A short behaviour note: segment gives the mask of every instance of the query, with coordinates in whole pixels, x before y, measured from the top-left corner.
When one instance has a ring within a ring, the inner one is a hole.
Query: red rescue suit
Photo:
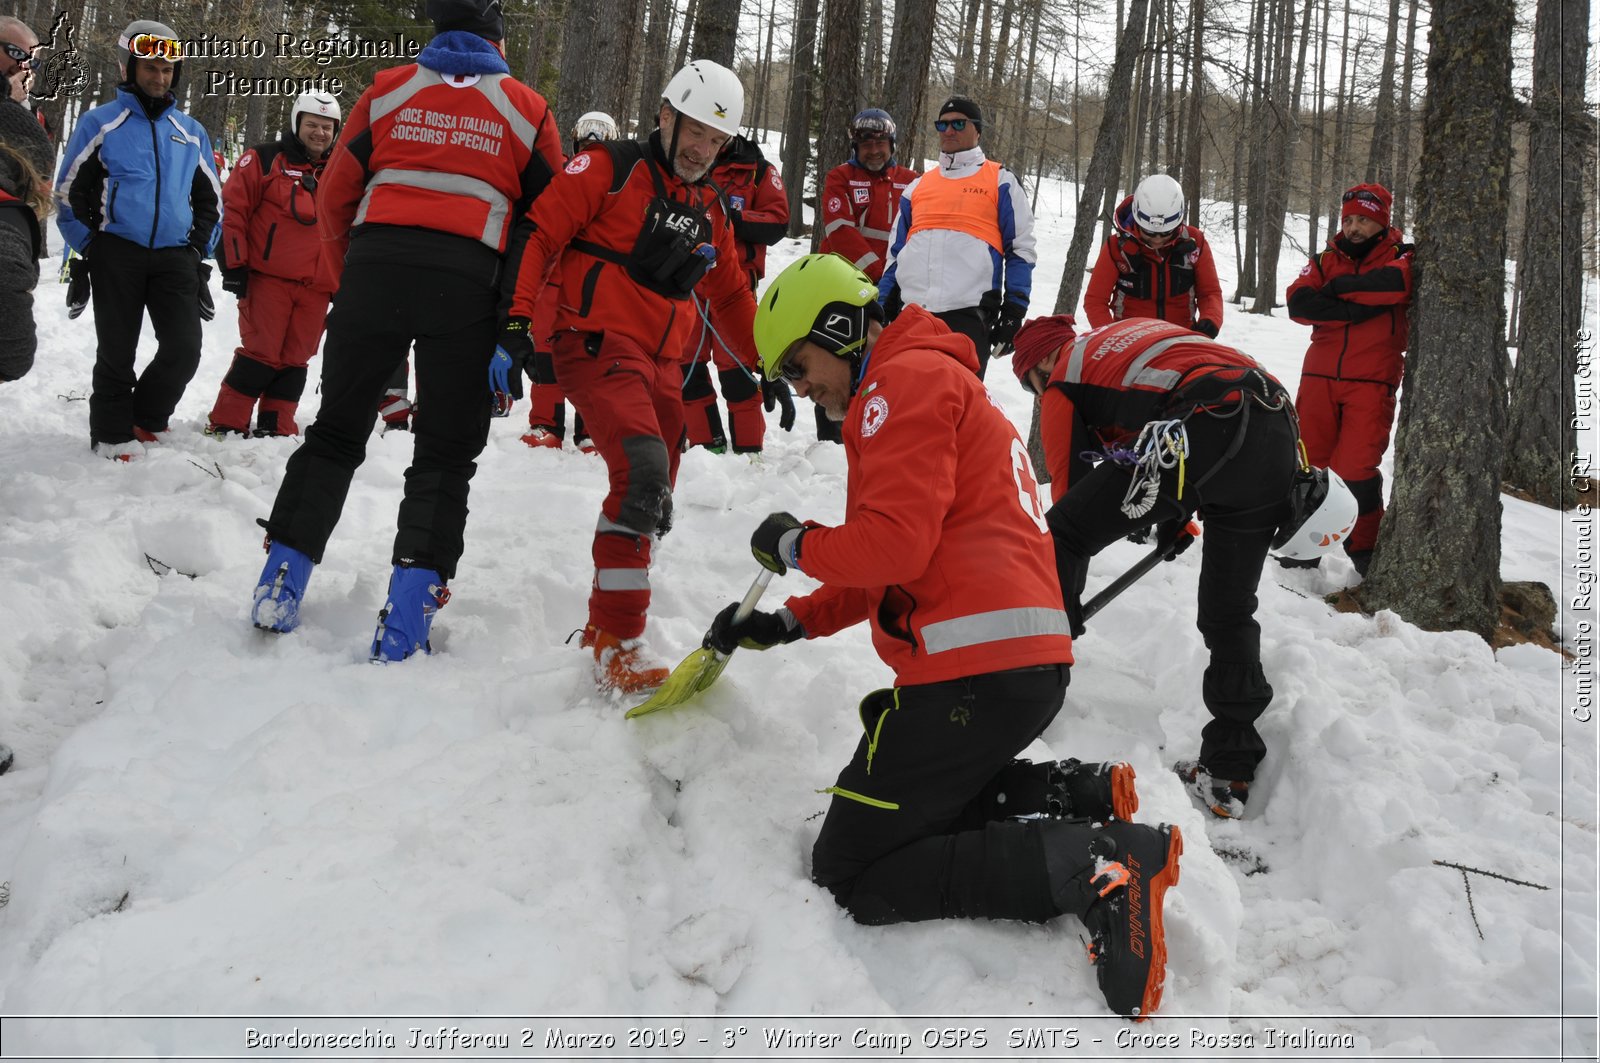
[[[723,332],[723,327],[703,298],[695,297],[697,324],[686,349],[683,394],[688,445],[705,445],[719,450],[730,443],[724,433],[708,366],[714,362],[723,399],[727,403],[729,434],[734,452],[753,453],[762,451],[766,426],[757,366],[737,361]],[[787,194],[778,171],[763,156],[758,145],[743,137],[734,137],[708,178],[720,190],[739,250],[739,259],[753,293],[764,274],[767,248],[785,237],[790,216]]]
[[[252,410],[257,407],[255,432],[259,435],[296,435],[300,431],[294,416],[307,379],[307,367],[322,337],[332,288],[319,273],[321,242],[317,227],[317,188],[329,153],[312,160],[296,134],[286,130],[278,142],[254,146],[240,157],[223,188],[223,233],[216,252],[224,271],[248,270],[247,288],[238,305],[240,342],[209,417],[212,427],[244,433],[250,429]]]
[[[723,337],[746,364],[756,364],[752,331],[755,303],[741,268],[733,231],[710,183],[686,184],[672,172],[656,131],[645,141],[612,141],[577,154],[534,203],[528,215],[534,226],[519,271],[511,315],[530,319],[551,263],[559,256],[560,293],[555,312],[553,356],[556,377],[581,415],[609,469],[610,481],[592,548],[596,571],[590,602],[590,624],[622,640],[642,634],[650,599],[649,565],[654,538],[671,524],[671,492],[678,466],[683,419],[681,358],[697,316],[690,295],[701,291],[725,327]]]
[[[824,636],[869,619],[874,647],[902,687],[1038,665],[1072,663],[1071,641],[1055,574],[1052,546],[1025,444],[1010,421],[985,396],[973,346],[914,303],[881,333],[865,361],[842,428],[848,467],[845,521],[836,527],[812,527],[802,536],[799,567],[825,585],[811,594],[785,603],[810,637]]]
[[[1214,327],[1200,330],[1214,336],[1223,322],[1223,298],[1212,254],[1203,232],[1194,226],[1179,225],[1176,240],[1156,250],[1139,239],[1131,211],[1133,197],[1129,196],[1117,207],[1113,234],[1103,243],[1082,304],[1091,328],[1130,318],[1161,318],[1191,329],[1207,321]]]
[[[876,282],[882,276],[894,231],[901,194],[919,175],[915,170],[890,162],[877,172],[870,171],[852,157],[850,161],[835,167],[827,174],[821,199],[823,235],[819,249],[825,253],[836,253],[849,260]]]
[[[1384,509],[1380,462],[1388,447],[1407,343],[1407,311],[1412,289],[1412,249],[1395,228],[1376,236],[1360,259],[1352,256],[1342,236],[1336,235],[1325,250],[1307,264],[1285,294],[1291,319],[1312,326],[1311,343],[1305,358],[1296,403],[1309,462],[1331,468],[1343,478],[1358,500],[1360,516],[1346,543],[1351,553],[1373,550]]]

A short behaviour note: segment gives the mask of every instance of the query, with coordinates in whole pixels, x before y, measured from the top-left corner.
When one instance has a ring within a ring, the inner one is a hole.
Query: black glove
[[[996,321],[990,328],[989,341],[991,346],[1010,347],[1018,330],[1021,326],[1027,309],[1012,302],[1005,302],[1000,308]]]
[[[1215,339],[1219,332],[1219,325],[1209,319],[1201,319],[1194,325],[1193,330],[1210,338]]]
[[[503,326],[494,352],[489,363],[488,380],[492,398],[492,415],[500,417],[508,416],[515,401],[523,397],[522,377],[534,356],[533,344],[528,332],[529,322],[526,318],[512,317]]]
[[[229,293],[242,300],[247,295],[249,272],[246,267],[224,267],[220,270],[222,279],[221,284],[224,291]]]
[[[751,548],[754,556],[763,566],[779,575],[785,575],[790,564],[796,564],[799,553],[799,541],[805,529],[801,522],[787,512],[769,514],[753,534],[751,540]]]
[[[213,268],[203,260],[198,260],[197,265],[198,283],[198,305],[200,317],[204,321],[210,321],[214,319],[216,314],[213,298],[209,285],[209,281]]]
[[[81,315],[90,302],[91,292],[91,277],[89,260],[81,257],[72,257],[67,264],[68,277],[66,295],[66,302],[70,319],[75,319]]]
[[[805,632],[787,607],[771,613],[756,610],[743,620],[735,622],[734,617],[741,603],[730,603],[717,615],[705,637],[703,645],[725,655],[730,653],[737,647],[764,651],[775,645],[791,643],[805,637]]]
[[[663,499],[661,511],[656,523],[655,536],[657,540],[664,538],[670,531],[673,526],[674,509],[672,496],[668,493]]]
[[[785,431],[792,431],[795,422],[796,410],[791,391],[786,381],[770,381],[763,378],[761,384],[764,408],[768,412],[781,405],[780,428]]]

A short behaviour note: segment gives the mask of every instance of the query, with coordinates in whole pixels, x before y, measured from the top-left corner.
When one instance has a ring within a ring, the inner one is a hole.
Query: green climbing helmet
[[[868,320],[882,320],[877,286],[862,272],[839,254],[808,254],[789,265],[771,282],[758,305],[753,331],[763,374],[768,381],[778,380],[785,356],[797,342],[808,339],[841,358],[860,353],[866,338]]]

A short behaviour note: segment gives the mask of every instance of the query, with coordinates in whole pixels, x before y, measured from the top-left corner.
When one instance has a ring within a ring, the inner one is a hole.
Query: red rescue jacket
[[[317,190],[327,157],[311,160],[298,138],[286,130],[278,142],[257,145],[241,155],[223,189],[223,235],[216,254],[224,269],[244,268],[290,281],[311,284],[318,281],[321,241],[317,226]]]
[[[662,360],[676,362],[682,357],[698,314],[690,298],[664,294],[640,281],[629,263],[647,235],[646,217],[658,195],[657,179],[684,219],[692,219],[702,241],[715,249],[715,262],[693,289],[708,299],[724,338],[747,365],[756,364],[752,327],[756,304],[740,264],[734,236],[712,184],[705,181],[689,186],[673,174],[661,151],[658,132],[644,142],[614,141],[590,146],[570,160],[528,212],[533,225],[518,275],[510,316],[530,317],[552,262],[559,262],[560,292],[553,329],[611,333],[628,338],[642,350]]]
[[[1223,299],[1215,264],[1203,231],[1193,226],[1180,226],[1178,238],[1163,248],[1152,249],[1137,238],[1131,214],[1132,196],[1126,197],[1116,210],[1113,234],[1103,244],[1082,303],[1091,328],[1130,318],[1160,318],[1190,328],[1200,320],[1209,320],[1220,328],[1223,320]]]
[[[1041,405],[1041,432],[1054,501],[1065,495],[1072,482],[1090,469],[1085,453],[1132,445],[1145,423],[1159,418],[1187,416],[1193,409],[1236,404],[1247,390],[1270,402],[1285,393],[1281,384],[1244,353],[1169,322],[1150,319],[1131,319],[1093,329],[1062,345]]]
[[[1401,380],[1408,337],[1407,308],[1412,290],[1412,246],[1404,243],[1400,231],[1391,227],[1359,261],[1340,248],[1338,235],[1331,239],[1326,249],[1307,263],[1285,295],[1292,320],[1313,326],[1311,342],[1301,374],[1338,380],[1375,382],[1397,388]]]
[[[767,248],[785,238],[790,216],[787,194],[778,171],[764,156],[756,143],[741,136],[732,139],[722,159],[711,171],[709,179],[722,192],[730,216],[742,266],[752,290],[764,275]]]
[[[853,158],[834,168],[827,174],[821,199],[823,234],[819,250],[839,254],[853,263],[875,281],[881,280],[896,221],[901,195],[919,175],[915,170],[891,162],[875,174]]]
[[[468,34],[457,31],[436,37],[419,56],[419,63],[380,71],[353,108],[322,178],[319,199],[324,269],[337,279],[353,229],[374,225],[416,228],[465,237],[503,255],[512,244],[512,229],[564,159],[560,135],[541,95],[504,73],[450,73],[483,67],[486,53],[456,47]],[[489,42],[473,38],[492,51]]]
[[[976,377],[977,357],[970,341],[953,333],[919,305],[908,305],[869,351],[842,430],[848,466],[845,522],[835,527],[812,527],[801,539],[799,566],[825,586],[786,603],[811,638],[870,620],[874,647],[902,685],[932,683],[1007,669],[1072,662],[1071,643],[1055,567],[1053,546],[1024,441]]]

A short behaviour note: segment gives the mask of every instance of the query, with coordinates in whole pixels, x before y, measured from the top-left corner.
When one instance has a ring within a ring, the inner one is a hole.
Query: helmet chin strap
[[[683,175],[678,172],[677,159],[677,149],[679,141],[680,126],[682,114],[673,107],[673,130],[669,144],[666,149],[668,163],[674,175],[683,180]]]

